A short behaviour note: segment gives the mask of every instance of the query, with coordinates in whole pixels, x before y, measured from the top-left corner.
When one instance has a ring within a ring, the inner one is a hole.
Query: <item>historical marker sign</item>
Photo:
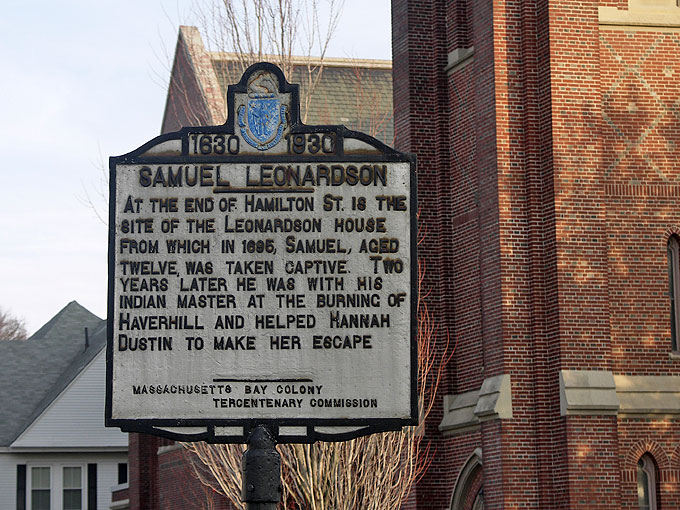
[[[244,442],[250,428],[260,422],[274,427],[281,441],[293,442],[348,438],[417,422],[415,319],[417,296],[415,161],[412,156],[395,151],[367,135],[338,126],[309,126],[299,123],[298,87],[287,83],[279,69],[269,63],[249,67],[239,84],[228,87],[229,116],[226,125],[185,129],[156,138],[131,153],[111,159],[109,273],[107,425],[183,439],[200,439],[219,442]]]

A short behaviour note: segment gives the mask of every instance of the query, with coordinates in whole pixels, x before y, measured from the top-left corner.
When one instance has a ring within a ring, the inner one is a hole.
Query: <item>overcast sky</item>
[[[0,307],[25,320],[31,334],[73,299],[104,319],[106,315],[107,253],[107,228],[87,202],[92,201],[103,212],[103,199],[97,195],[105,189],[108,156],[127,153],[159,133],[165,100],[168,69],[167,54],[173,52],[179,24],[192,24],[188,0],[42,0],[38,1],[4,0],[0,22],[0,60],[4,67],[0,83],[0,148],[4,157],[0,171]],[[346,0],[341,22],[328,56],[391,59],[389,0]]]

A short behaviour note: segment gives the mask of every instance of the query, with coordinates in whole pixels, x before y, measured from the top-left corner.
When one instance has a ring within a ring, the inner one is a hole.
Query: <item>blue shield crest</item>
[[[275,75],[269,72],[259,71],[252,76],[248,83],[247,95],[249,99],[237,108],[238,125],[244,140],[250,145],[258,150],[263,151],[270,149],[279,143],[287,123],[288,105],[281,99],[288,96],[279,92],[278,80]]]
[[[281,104],[279,100],[275,98],[258,98],[248,100],[247,111],[247,118],[249,131],[252,135],[260,144],[265,143],[274,137],[281,122],[280,108]]]

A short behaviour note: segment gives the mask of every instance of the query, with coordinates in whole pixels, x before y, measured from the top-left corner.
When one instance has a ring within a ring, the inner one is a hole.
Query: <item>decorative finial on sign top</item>
[[[278,89],[278,83],[275,77],[265,71],[261,71],[254,74],[249,81],[248,88],[248,95],[252,98],[274,98]]]
[[[297,124],[299,99],[297,85],[288,84],[281,70],[273,64],[267,63],[259,63],[247,68],[239,84],[230,86],[228,91],[229,119],[233,119],[232,112],[236,112],[237,128],[246,143],[260,151],[265,151],[279,144],[283,137],[290,129],[290,124]]]

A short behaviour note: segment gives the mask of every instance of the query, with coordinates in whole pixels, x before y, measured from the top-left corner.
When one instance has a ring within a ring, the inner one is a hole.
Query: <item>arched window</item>
[[[680,350],[678,339],[678,329],[680,326],[680,241],[676,235],[672,235],[669,240],[667,249],[668,255],[669,293],[670,302],[671,336],[671,346],[673,351]]]
[[[468,459],[461,470],[455,485],[450,507],[451,510],[484,510],[483,474],[482,465],[481,449],[477,448]]]
[[[639,460],[637,466],[637,484],[638,504],[640,510],[657,510],[656,491],[656,467],[652,457],[648,454],[644,454]]]

